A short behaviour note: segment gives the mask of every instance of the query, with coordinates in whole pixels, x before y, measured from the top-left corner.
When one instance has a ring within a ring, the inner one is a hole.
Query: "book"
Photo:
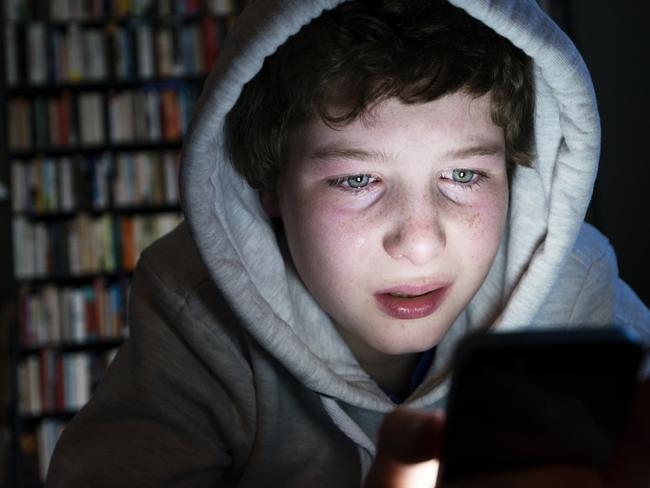
[[[137,61],[138,69],[138,74],[140,78],[145,79],[153,77],[155,73],[154,69],[153,48],[153,36],[151,26],[144,24],[139,24],[136,28]]]
[[[111,141],[115,143],[123,143],[132,141],[134,133],[134,119],[135,113],[133,109],[134,105],[133,100],[133,92],[129,91],[123,91],[119,92],[114,92],[109,98],[110,133]]]
[[[88,145],[96,145],[104,143],[104,113],[101,93],[91,92],[84,92],[79,94],[78,99],[79,106],[78,111],[80,134],[81,143]]]
[[[146,109],[146,115],[148,131],[148,141],[159,141],[162,137],[162,125],[161,104],[159,94],[157,90],[153,88],[144,86],[146,102],[145,101]]]
[[[134,35],[131,29],[121,26],[112,26],[109,32],[112,44],[114,56],[113,57],[113,71],[117,79],[122,80],[129,80],[135,77],[135,65],[134,54],[135,50],[134,43]]]
[[[38,449],[38,462],[39,480],[45,481],[47,473],[55,446],[61,434],[65,427],[65,423],[58,420],[46,419],[38,424],[36,434]]]
[[[212,13],[216,15],[227,15],[235,13],[235,7],[234,0],[207,0],[207,10]]]
[[[47,80],[47,68],[46,43],[46,25],[42,22],[33,22],[27,25],[27,39],[29,75],[29,82],[36,85],[45,83]]]
[[[98,28],[87,28],[83,30],[83,78],[88,81],[101,81],[107,77],[107,62],[106,49],[103,30]]]
[[[218,55],[220,46],[220,37],[221,35],[219,26],[217,20],[206,16],[202,18],[201,22],[202,40],[204,59],[203,65],[205,69],[209,71],[211,68]]]
[[[42,97],[36,97],[33,101],[31,107],[33,114],[33,128],[34,142],[37,148],[44,148],[48,147],[50,143],[49,136],[50,131],[48,125],[49,118],[48,117],[48,103],[46,98]]]
[[[178,74],[177,69],[174,63],[173,46],[173,30],[169,27],[164,27],[157,30],[156,35],[156,55],[158,63],[158,77],[169,77]]]
[[[66,156],[59,158],[57,166],[58,171],[59,197],[59,209],[64,212],[71,211],[76,207],[73,176],[73,167],[71,159]]]
[[[181,119],[181,112],[179,102],[178,92],[172,88],[166,88],[162,90],[162,109],[163,131],[163,138],[166,140],[174,140],[180,138],[182,134]]]
[[[82,81],[84,78],[84,37],[80,26],[75,23],[70,23],[68,26],[65,47],[67,63],[67,72],[61,77],[65,80],[70,81]]]
[[[179,200],[179,156],[172,152],[166,152],[162,155],[164,171],[164,185],[165,203],[172,205],[178,204]]]
[[[8,127],[9,131],[8,138],[8,142],[10,149],[17,150],[25,149],[31,147],[32,143],[31,136],[31,117],[30,102],[24,98],[15,98],[9,100],[8,109],[8,120],[13,121]]]
[[[16,35],[16,29],[14,25],[10,24],[6,24],[4,27],[5,64],[5,79],[8,86],[14,86],[18,84],[19,80],[18,53],[17,54],[18,46],[18,41]]]

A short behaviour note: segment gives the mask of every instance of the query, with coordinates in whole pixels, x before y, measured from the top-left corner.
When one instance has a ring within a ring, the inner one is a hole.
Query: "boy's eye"
[[[473,170],[465,168],[456,168],[443,171],[441,174],[442,181],[451,188],[456,188],[464,190],[475,190],[485,181],[489,179],[489,175],[483,171]]]
[[[369,174],[354,174],[356,175],[343,176],[330,179],[327,180],[327,184],[332,187],[352,195],[360,195],[377,189],[377,185],[381,182],[381,178],[375,175]]]
[[[466,184],[472,182],[476,175],[474,171],[467,169],[454,169],[452,172],[452,179],[456,182]]]
[[[364,174],[360,175],[349,176],[346,180],[347,185],[352,188],[357,189],[365,187],[370,183],[370,175]]]

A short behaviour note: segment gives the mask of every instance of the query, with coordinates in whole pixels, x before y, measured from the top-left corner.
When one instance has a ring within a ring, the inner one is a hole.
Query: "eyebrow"
[[[327,145],[315,149],[308,155],[307,159],[314,162],[323,161],[339,160],[376,161],[384,163],[392,159],[388,154],[383,151],[368,150],[353,148],[338,147],[334,145]],[[476,144],[456,149],[452,149],[444,153],[441,158],[446,161],[461,160],[477,156],[498,156],[504,154],[504,148],[502,144],[491,142],[478,142]]]
[[[338,147],[330,145],[317,148],[308,155],[307,159],[311,161],[326,161],[342,159],[348,160],[369,161],[374,161],[387,162],[390,158],[384,151],[371,151],[360,149]]]
[[[460,160],[478,156],[496,156],[503,155],[505,151],[502,144],[490,142],[479,142],[477,144],[457,149],[453,149],[443,154],[443,159],[448,160]]]

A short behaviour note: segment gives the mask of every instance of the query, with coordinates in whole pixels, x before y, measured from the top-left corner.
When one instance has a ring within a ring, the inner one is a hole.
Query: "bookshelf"
[[[0,46],[2,107],[0,179],[11,190],[0,206],[1,230],[11,237],[6,254],[13,256],[11,286],[15,319],[10,336],[14,376],[12,417],[14,486],[41,486],[56,442],[65,425],[85,403],[128,332],[126,309],[131,273],[142,249],[172,228],[181,220],[177,183],[178,155],[201,84],[219,52],[219,45],[245,2],[234,0],[5,0],[2,5]]]

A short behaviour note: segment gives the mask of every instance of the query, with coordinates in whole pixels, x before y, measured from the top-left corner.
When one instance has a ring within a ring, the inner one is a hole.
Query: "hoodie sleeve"
[[[595,324],[605,320],[613,325],[625,327],[635,332],[644,343],[650,344],[650,312],[647,307],[627,284],[619,277],[616,255],[612,246],[603,234],[588,224],[583,224],[572,258],[581,264],[586,273],[576,302],[573,306],[571,321],[588,320]]]
[[[244,402],[252,411],[254,402],[240,400],[251,393],[244,388],[247,367],[244,360],[231,351],[238,349],[222,336],[220,341],[211,340],[215,354],[221,354],[221,362],[229,362],[225,369],[237,372],[239,386],[234,389],[229,377],[219,378],[206,367],[193,343],[206,339],[201,317],[192,314],[188,296],[179,295],[173,288],[165,285],[145,253],[138,265],[132,285],[129,314],[131,336],[125,342],[91,400],[71,422],[62,435],[53,456],[46,484],[49,488],[98,486],[181,487],[226,486],[219,482],[232,464],[232,449],[242,452],[254,413],[235,406]],[[188,335],[184,329],[194,331]]]

